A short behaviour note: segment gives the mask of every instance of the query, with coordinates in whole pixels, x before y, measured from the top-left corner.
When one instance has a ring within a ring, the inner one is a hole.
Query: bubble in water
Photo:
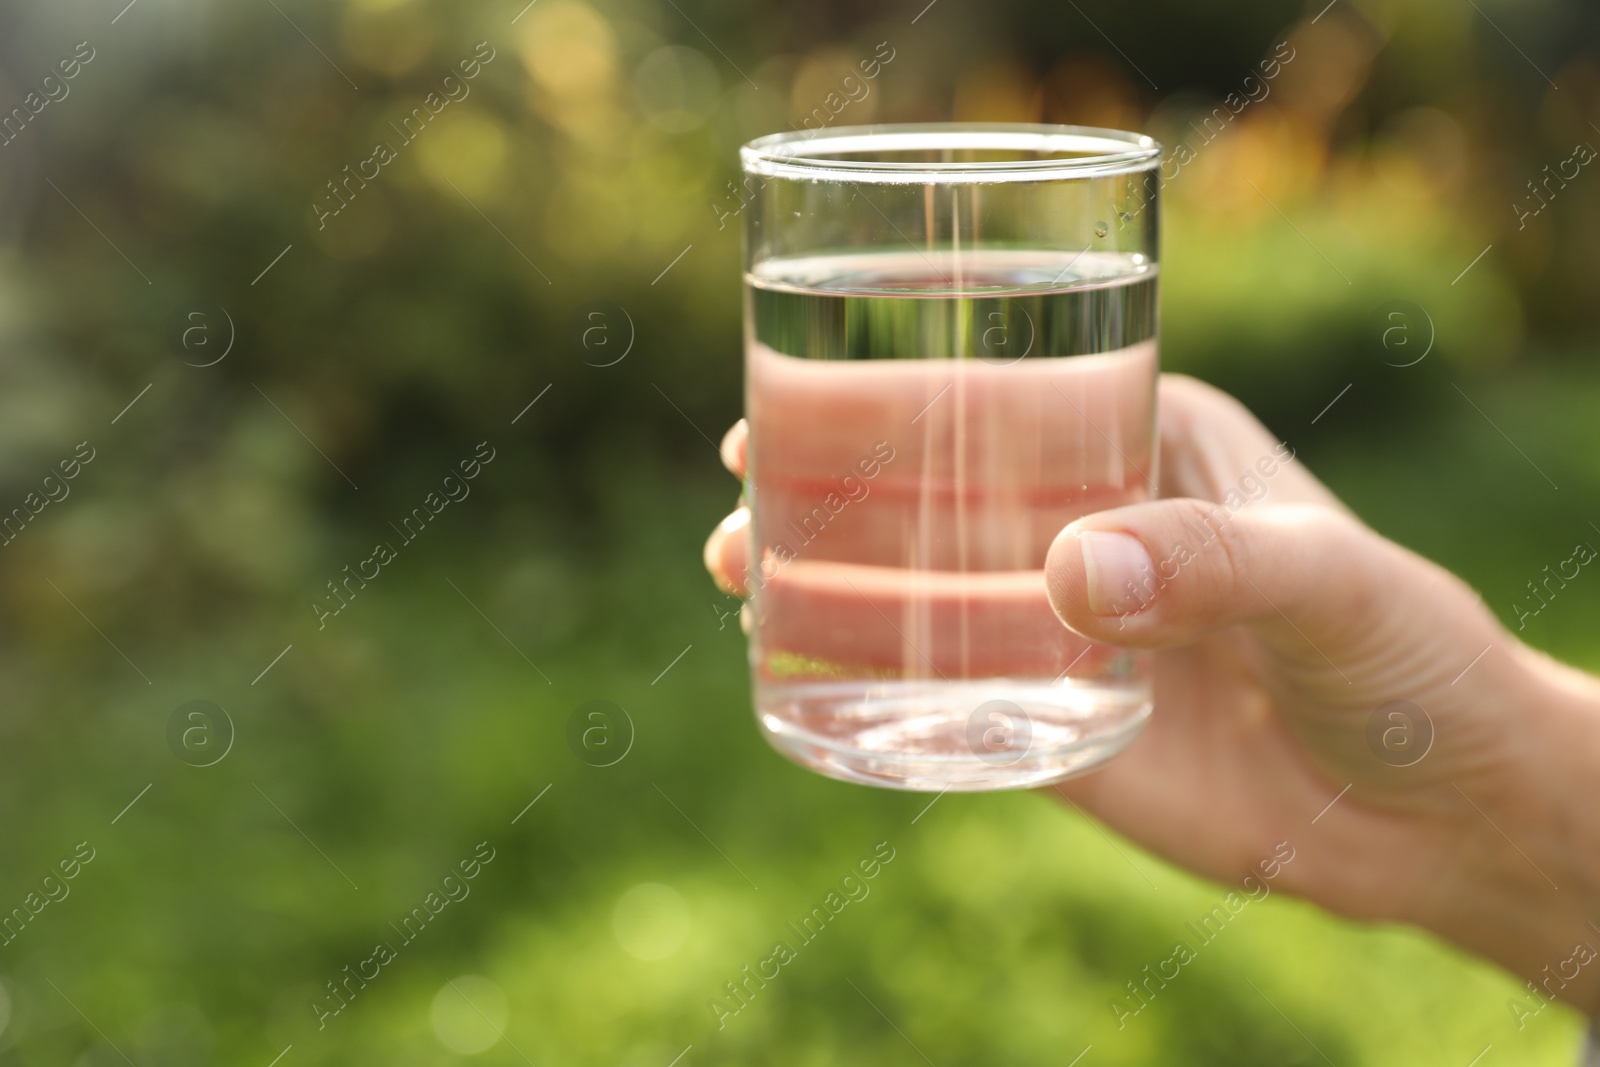
[[[1108,235],[1109,227],[1105,221],[1097,221],[1094,228],[1095,237],[1103,238]]]

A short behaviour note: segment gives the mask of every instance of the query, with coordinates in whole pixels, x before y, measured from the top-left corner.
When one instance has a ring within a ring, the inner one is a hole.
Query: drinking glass
[[[747,454],[745,497],[751,511],[749,639],[756,715],[768,740],[788,758],[835,778],[915,791],[982,790],[1037,786],[1090,770],[1128,745],[1152,709],[1150,655],[1090,642],[1064,627],[1049,606],[1043,569],[1047,550],[1062,527],[1082,515],[1151,498],[1155,479],[1159,145],[1140,134],[1068,126],[938,124],[843,128],[763,137],[743,147]]]

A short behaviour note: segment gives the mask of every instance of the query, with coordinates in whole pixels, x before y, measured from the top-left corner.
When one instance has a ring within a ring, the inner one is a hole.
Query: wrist
[[[1494,744],[1503,749],[1478,772],[1466,772],[1444,787],[1456,800],[1453,867],[1419,923],[1505,967],[1528,984],[1526,1012],[1534,1012],[1551,999],[1560,999],[1591,1015],[1600,1012],[1600,816],[1600,682],[1524,647],[1514,645],[1499,684],[1488,688],[1502,704],[1494,715],[1511,723]],[[1513,1014],[1526,1018],[1513,1003]]]

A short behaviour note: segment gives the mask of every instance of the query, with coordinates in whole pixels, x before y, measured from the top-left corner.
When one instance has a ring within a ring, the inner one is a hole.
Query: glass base
[[[910,681],[758,684],[757,717],[769,742],[788,758],[815,771],[845,781],[911,791],[982,791],[1031,788],[1051,784],[1095,769],[1128,745],[1139,734],[1152,709],[1149,684],[1114,686],[998,680],[946,682]]]

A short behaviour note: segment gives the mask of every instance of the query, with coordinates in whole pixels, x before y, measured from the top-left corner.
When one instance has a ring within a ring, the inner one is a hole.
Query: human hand
[[[1297,858],[1280,869],[1277,886],[1353,919],[1414,922],[1489,958],[1587,1011],[1600,1007],[1600,969],[1562,972],[1577,942],[1600,943],[1588,917],[1600,908],[1600,819],[1592,815],[1600,765],[1600,686],[1517,642],[1460,579],[1367,529],[1298,463],[1288,461],[1263,480],[1258,461],[1283,454],[1280,444],[1235,399],[1191,379],[1166,374],[1160,383],[1160,500],[1089,514],[1060,531],[1046,561],[1050,604],[1071,630],[1106,645],[1156,650],[1155,711],[1143,735],[1103,769],[1054,787],[1063,796],[1159,855],[1208,877],[1236,881],[1287,839]],[[1421,707],[1431,721],[1431,747],[1410,766],[1368,738],[1373,716],[1400,699]],[[725,588],[741,592],[748,562],[748,514],[742,507],[721,524],[706,545],[706,564]],[[742,421],[722,443],[726,465],[742,475],[745,435]]]

